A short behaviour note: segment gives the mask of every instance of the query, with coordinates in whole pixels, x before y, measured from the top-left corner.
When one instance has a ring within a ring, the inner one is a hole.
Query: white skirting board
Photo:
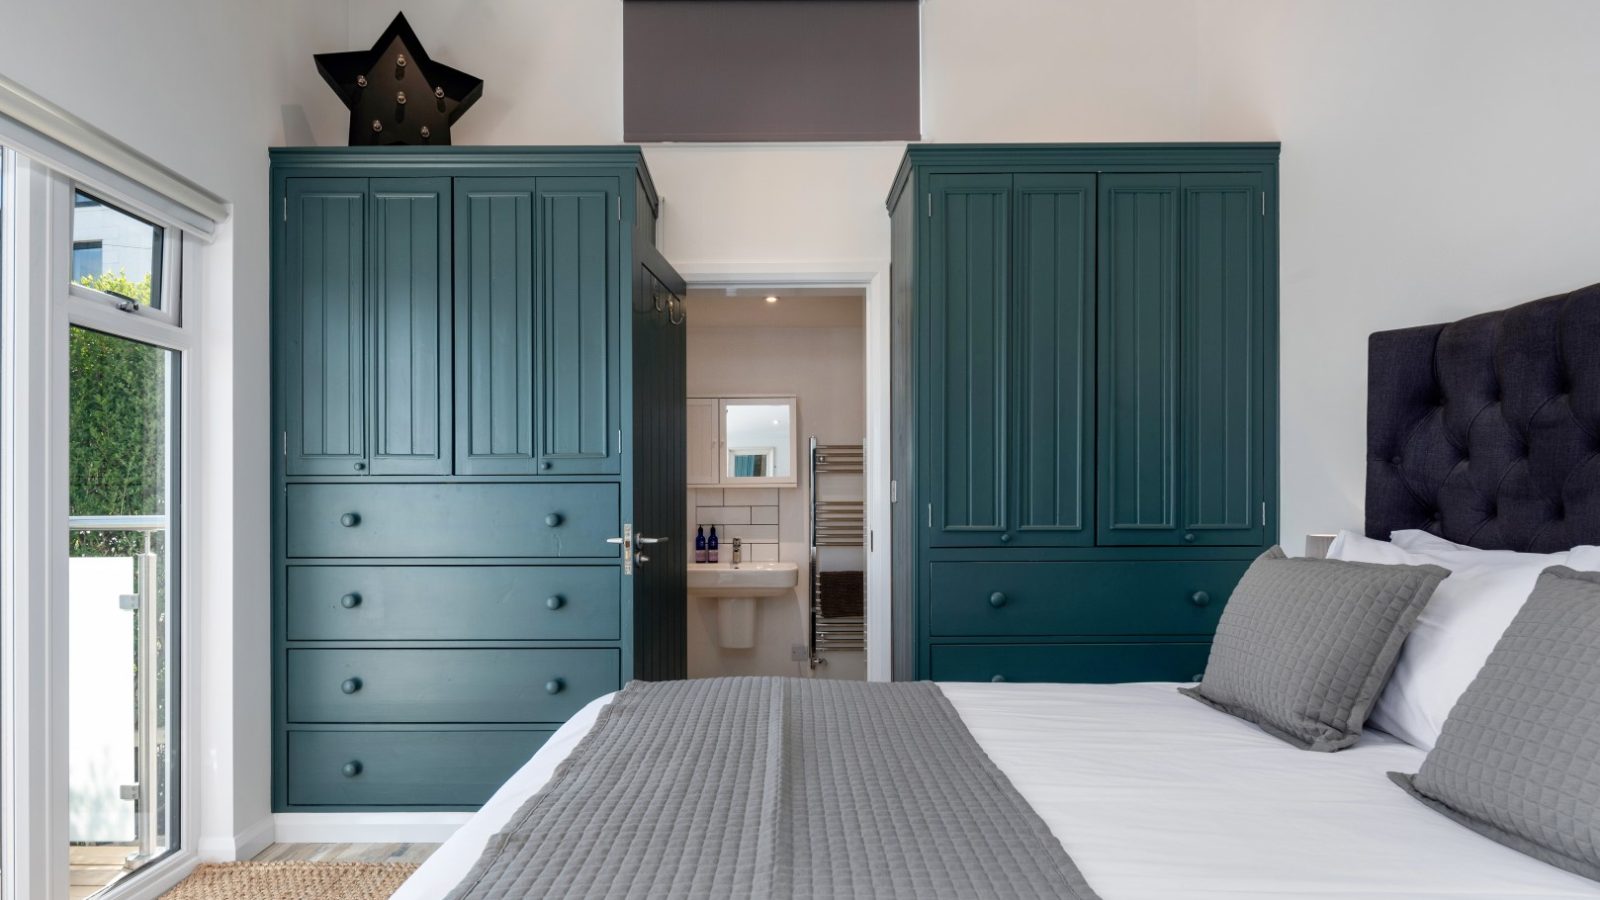
[[[203,837],[198,841],[197,849],[200,860],[210,862],[248,861],[273,843],[276,826],[273,816],[266,816],[251,826],[229,837],[213,838]]]
[[[279,813],[274,816],[276,843],[440,843],[450,837],[472,814],[465,812],[413,812],[409,813]]]

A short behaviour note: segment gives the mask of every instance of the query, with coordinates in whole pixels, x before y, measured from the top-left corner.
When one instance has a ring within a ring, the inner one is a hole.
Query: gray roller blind
[[[625,140],[632,141],[836,141],[919,139],[919,28],[917,0],[625,0]]]

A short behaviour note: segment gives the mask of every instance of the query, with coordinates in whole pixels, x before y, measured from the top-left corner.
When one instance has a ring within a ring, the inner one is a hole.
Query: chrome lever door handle
[[[641,535],[637,535],[634,540],[640,544],[653,544],[667,542],[670,537],[648,537]]]
[[[606,543],[625,545],[629,543],[629,539],[625,537],[614,537],[605,539]]]

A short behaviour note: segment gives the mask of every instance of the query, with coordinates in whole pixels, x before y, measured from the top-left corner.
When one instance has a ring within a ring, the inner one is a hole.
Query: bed
[[[1173,898],[1406,898],[1600,898],[1600,883],[1560,870],[1487,839],[1433,812],[1390,784],[1386,772],[1416,772],[1425,751],[1373,730],[1337,754],[1298,751],[1250,724],[1180,696],[1175,684],[943,684],[938,687],[983,753],[1015,787],[1103,900],[1169,900]],[[1375,334],[1370,345],[1368,535],[1415,528],[1473,547],[1537,551],[1600,543],[1600,317],[1599,286],[1454,323]],[[618,695],[592,702],[562,727],[394,896],[403,900],[432,900],[449,895],[481,859],[486,845],[548,781]]]

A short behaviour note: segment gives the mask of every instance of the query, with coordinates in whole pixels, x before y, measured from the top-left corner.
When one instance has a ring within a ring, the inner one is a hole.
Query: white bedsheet
[[[1600,898],[1600,886],[1500,846],[1428,810],[1386,779],[1387,770],[1415,772],[1423,752],[1383,735],[1369,733],[1352,749],[1330,754],[1299,751],[1247,724],[1176,694],[1175,685],[946,684],[941,686],[981,746],[1040,814],[1104,900],[1220,900],[1224,898],[1318,898],[1322,900],[1436,900],[1468,898]],[[591,703],[558,731],[394,896],[398,900],[437,900],[457,884],[477,860],[487,839],[543,784],[593,724],[608,696]]]

